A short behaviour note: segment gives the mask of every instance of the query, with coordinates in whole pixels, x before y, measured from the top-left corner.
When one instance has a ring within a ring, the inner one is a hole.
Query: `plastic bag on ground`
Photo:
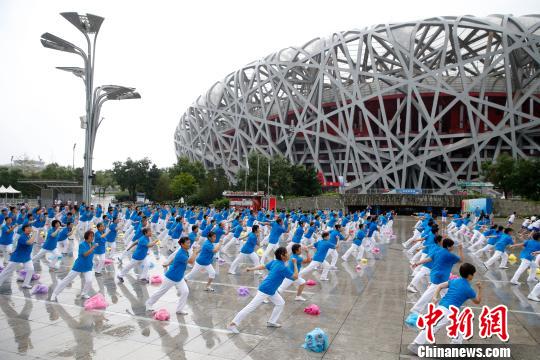
[[[89,310],[104,309],[108,306],[108,304],[105,299],[105,298],[102,293],[97,293],[97,294],[88,299],[84,302],[84,306],[85,310]]]
[[[240,296],[248,296],[250,294],[250,290],[246,287],[241,287],[237,289],[237,294]]]
[[[47,294],[49,289],[47,285],[43,284],[36,284],[32,289],[31,293],[34,294]]]
[[[168,321],[170,318],[170,314],[168,310],[163,308],[164,309],[160,309],[154,312],[153,317],[155,320],[164,321]]]
[[[328,346],[328,336],[323,330],[319,328],[315,328],[315,329],[306,334],[305,341],[302,347],[308,350],[319,353],[327,350]]]
[[[310,305],[304,309],[304,312],[311,315],[318,315],[320,314],[320,310],[319,306],[315,304],[312,304]]]
[[[163,280],[161,276],[162,275],[152,275],[150,278],[150,283],[153,284],[160,284],[164,281]]]
[[[313,286],[317,285],[317,282],[314,280],[311,279],[307,280],[305,284],[308,286]]]

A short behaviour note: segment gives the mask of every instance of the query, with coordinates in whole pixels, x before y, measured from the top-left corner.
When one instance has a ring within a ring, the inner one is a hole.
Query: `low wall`
[[[278,199],[277,202],[277,208],[290,209],[295,209],[299,208],[303,210],[308,211],[328,208],[331,209],[345,209],[342,197],[340,196],[320,196],[316,197],[302,197],[282,200]]]
[[[536,216],[540,215],[540,203],[518,200],[513,200],[493,199],[493,211],[495,216],[502,217],[508,217],[511,213],[516,212],[518,217],[537,215]]]

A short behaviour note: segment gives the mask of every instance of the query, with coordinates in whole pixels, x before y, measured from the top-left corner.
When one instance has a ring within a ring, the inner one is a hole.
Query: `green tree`
[[[73,169],[69,167],[62,166],[56,163],[51,163],[46,166],[39,174],[39,178],[46,180],[70,180],[82,182],[82,171],[78,171],[78,169]]]
[[[224,191],[230,188],[230,185],[228,180],[223,169],[221,168],[209,170],[205,179],[199,183],[199,187],[197,192],[195,196],[191,200],[192,203],[208,205],[218,198],[221,198]]]
[[[194,194],[197,188],[197,184],[196,180],[194,176],[188,173],[180,173],[173,178],[170,186],[172,194],[177,198],[183,197],[186,198],[190,195]]]
[[[511,191],[515,194],[534,201],[540,200],[540,161],[537,159],[532,160],[522,159],[516,162],[514,166],[513,181],[514,187]]]
[[[495,162],[488,162],[483,164],[482,169],[482,176],[487,180],[493,183],[498,188],[502,189],[505,194],[506,195],[514,189],[516,188],[516,176],[515,169],[516,163],[510,155],[504,153],[499,156]]]
[[[127,190],[131,199],[135,200],[137,191],[141,191],[148,190],[148,175],[150,168],[151,161],[147,158],[135,161],[129,158],[124,162],[113,162],[113,178],[122,190]]]
[[[93,184],[98,192],[98,196],[104,196],[106,191],[111,188],[116,184],[112,170],[103,170],[95,172],[95,178]]]
[[[311,167],[307,168],[303,165],[296,165],[292,167],[293,184],[292,189],[294,195],[303,196],[310,196],[319,195],[322,191],[320,183],[317,177],[317,172]]]
[[[198,184],[206,178],[206,170],[201,162],[197,161],[191,161],[186,157],[179,157],[177,163],[173,167],[169,168],[169,175],[171,179],[182,173],[191,174],[196,180]]]
[[[173,197],[171,190],[171,181],[169,176],[166,172],[162,172],[159,178],[153,193],[153,198],[157,201],[162,201],[171,200]]]
[[[288,195],[293,194],[293,181],[292,166],[289,161],[285,158],[281,156],[276,156],[271,160],[270,183],[270,193],[277,195]]]

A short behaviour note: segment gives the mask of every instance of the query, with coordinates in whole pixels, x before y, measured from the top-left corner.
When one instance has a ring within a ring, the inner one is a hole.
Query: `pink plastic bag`
[[[309,286],[313,286],[317,285],[317,282],[314,280],[310,279],[306,281],[305,285]]]
[[[108,305],[103,294],[99,293],[97,293],[97,294],[88,299],[84,302],[84,306],[85,310],[105,309]]]
[[[241,287],[237,289],[237,294],[240,296],[248,296],[250,293],[249,289],[245,287]]]
[[[49,289],[47,285],[43,284],[38,284],[34,286],[31,292],[33,294],[47,294]]]
[[[167,309],[166,309],[163,308],[158,310],[153,313],[153,317],[155,320],[164,321],[168,321],[170,318],[170,314]]]
[[[26,275],[26,271],[25,270],[21,270],[20,272],[19,270],[19,280],[22,281],[23,281]],[[41,279],[40,278],[40,274],[36,273],[35,272],[32,276],[32,279],[33,281]]]
[[[458,279],[459,277],[459,276],[454,274],[450,274],[449,280]]]
[[[113,260],[108,258],[107,257],[104,261],[104,265],[109,265],[113,264]]]
[[[310,305],[304,309],[304,312],[311,315],[319,315],[320,313],[320,308],[316,304],[312,304]]]
[[[377,247],[373,247],[371,251],[373,254],[378,254],[380,253],[380,249]]]
[[[150,279],[150,283],[155,285],[160,284],[164,281],[160,275],[152,275]]]

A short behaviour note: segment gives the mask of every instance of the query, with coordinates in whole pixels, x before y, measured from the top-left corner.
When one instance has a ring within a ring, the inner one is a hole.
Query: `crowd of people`
[[[370,208],[349,213],[340,210],[294,211],[271,211],[228,208],[118,205],[108,207],[70,204],[46,208],[13,207],[2,209],[0,246],[4,267],[0,275],[0,285],[10,280],[12,273],[21,268],[25,270],[21,287],[31,289],[35,263],[43,261],[51,272],[58,271],[62,257],[74,257],[72,268],[50,292],[50,301],[61,301],[61,292],[79,276],[82,280],[80,297],[89,298],[95,276],[101,276],[107,270],[106,263],[113,263],[117,281],[124,282],[124,277],[134,270],[138,280],[147,284],[152,261],[161,262],[164,268],[164,278],[161,287],[149,297],[145,304],[147,311],[152,311],[162,296],[174,286],[178,296],[176,312],[181,315],[187,314],[186,307],[189,296],[189,282],[201,272],[207,277],[205,291],[215,291],[212,283],[216,276],[215,261],[224,261],[223,253],[232,259],[227,274],[237,275],[241,268],[264,276],[253,299],[229,322],[228,329],[237,334],[242,321],[263,303],[273,302],[274,308],[266,326],[280,328],[279,317],[286,303],[281,294],[293,285],[296,290],[295,301],[306,301],[302,294],[306,282],[314,270],[319,270],[319,281],[327,281],[329,272],[337,269],[339,259],[359,266],[378,251],[377,244],[391,242],[395,212],[391,211],[374,214]],[[510,248],[521,249],[521,263],[510,281],[513,286],[518,286],[523,273],[529,268],[528,282],[537,281],[536,270],[540,261],[539,220],[533,217],[525,219],[516,235],[511,227],[516,218],[515,212],[505,224],[494,224],[492,218],[479,211],[450,216],[444,208],[439,217],[430,212],[418,213],[411,238],[401,243],[411,266],[412,278],[406,290],[420,295],[405,322],[413,327],[430,302],[438,303],[445,316],[436,331],[448,321],[450,305],[461,307],[468,299],[477,304],[482,301],[482,287],[477,283],[475,291],[471,282],[477,270],[474,265],[464,262],[464,251],[479,259],[485,258],[484,265],[488,268],[497,264],[502,269],[507,269]],[[421,331],[410,346],[411,352],[426,341],[425,331]],[[527,298],[540,302],[540,285],[536,285]],[[459,275],[451,279],[454,265]]]

